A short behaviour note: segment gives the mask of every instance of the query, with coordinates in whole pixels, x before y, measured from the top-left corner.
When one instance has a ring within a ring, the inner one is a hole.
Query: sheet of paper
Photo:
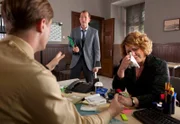
[[[99,95],[101,94],[93,94],[95,95],[91,95],[84,98],[88,101],[89,104],[96,105],[105,104],[106,103],[106,99],[103,97]]]
[[[88,105],[81,105],[81,106],[80,110],[85,111],[96,111],[97,109],[97,107],[96,106]]]

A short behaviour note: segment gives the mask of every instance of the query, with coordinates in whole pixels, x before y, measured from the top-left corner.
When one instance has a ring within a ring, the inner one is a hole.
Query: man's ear
[[[89,18],[89,24],[91,22],[91,18]]]
[[[46,19],[42,18],[44,19],[39,20],[36,24],[36,30],[39,32],[43,32],[44,28],[46,24]]]

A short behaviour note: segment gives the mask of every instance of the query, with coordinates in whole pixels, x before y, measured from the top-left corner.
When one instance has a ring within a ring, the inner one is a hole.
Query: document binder
[[[68,39],[72,48],[73,46],[74,48],[75,44],[73,40],[69,35],[68,38]]]

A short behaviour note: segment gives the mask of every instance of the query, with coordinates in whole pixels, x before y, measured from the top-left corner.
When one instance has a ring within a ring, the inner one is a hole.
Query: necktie
[[[85,31],[87,30],[81,30],[82,32],[82,47],[84,47],[85,37]]]

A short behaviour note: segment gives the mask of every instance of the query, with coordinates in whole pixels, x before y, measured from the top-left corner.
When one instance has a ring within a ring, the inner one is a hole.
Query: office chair
[[[171,76],[170,78],[170,82],[174,88],[174,89],[177,94],[177,99],[180,103],[180,79],[179,77],[175,77]],[[180,104],[178,105],[180,108]]]

